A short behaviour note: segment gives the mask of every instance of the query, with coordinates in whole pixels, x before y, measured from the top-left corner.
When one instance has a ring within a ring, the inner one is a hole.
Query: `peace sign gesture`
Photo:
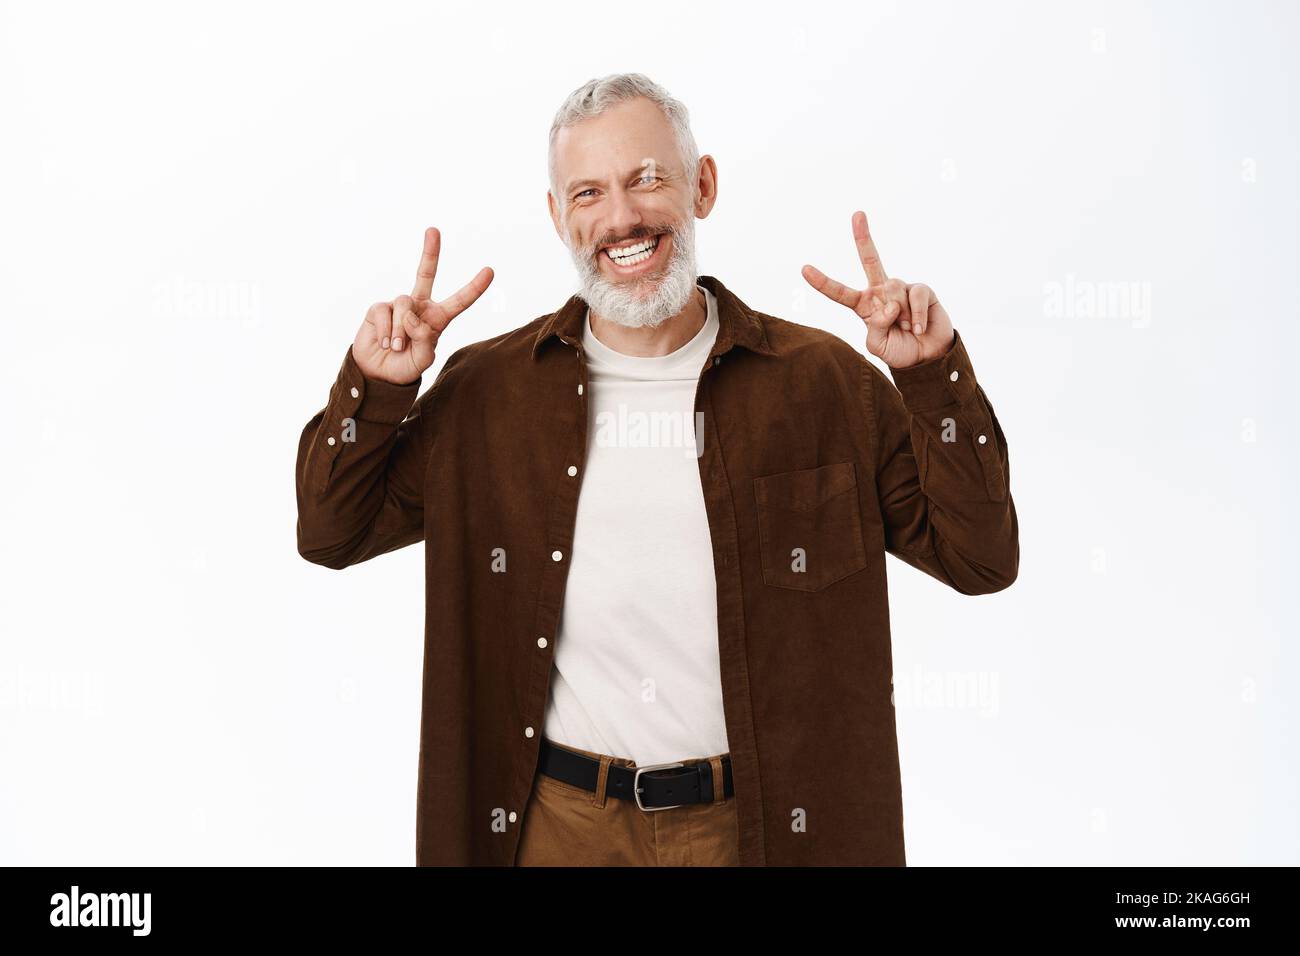
[[[440,251],[440,232],[431,226],[425,232],[423,249],[412,293],[399,296],[390,302],[377,302],[369,309],[353,343],[352,352],[355,361],[365,377],[400,385],[413,383],[433,364],[437,340],[452,319],[473,304],[492,281],[494,274],[490,267],[485,267],[466,285],[450,297],[439,303],[431,299]]]
[[[953,326],[947,313],[928,285],[907,283],[887,276],[869,231],[865,213],[857,210],[852,217],[852,228],[858,251],[868,282],[867,289],[858,290],[831,279],[811,265],[805,265],[801,273],[813,287],[831,299],[853,310],[867,325],[867,351],[882,359],[890,368],[903,368],[936,358],[947,352],[953,341]]]

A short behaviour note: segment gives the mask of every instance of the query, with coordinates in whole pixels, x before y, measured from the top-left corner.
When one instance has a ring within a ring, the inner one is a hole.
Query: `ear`
[[[548,188],[547,197],[548,211],[552,220],[557,237],[564,241],[564,234],[560,218],[558,206],[551,191]]]
[[[696,216],[701,219],[706,218],[716,202],[718,191],[717,167],[714,158],[707,154],[700,157],[699,170],[696,186],[697,194],[693,211]]]

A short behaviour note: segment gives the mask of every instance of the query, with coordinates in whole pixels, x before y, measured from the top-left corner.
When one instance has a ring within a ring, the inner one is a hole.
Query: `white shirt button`
[[[525,736],[529,738],[534,736],[534,728],[530,726],[525,728]]]
[[[336,442],[335,436],[329,436],[327,439],[327,445],[333,446]]]
[[[576,476],[577,472],[576,466],[570,465],[567,470],[567,474],[572,477],[572,476]]]
[[[978,442],[981,444],[985,444],[987,440],[985,435],[982,434],[978,436]]]
[[[514,823],[517,819],[517,815],[515,811],[511,811],[508,816],[509,822]]]
[[[562,558],[562,552],[558,550],[553,551],[551,556],[554,561],[559,562]]]
[[[360,393],[358,388],[352,386],[350,393],[352,398],[358,398]]]
[[[545,637],[539,637],[537,640],[537,646],[540,648],[545,648],[548,642]]]
[[[577,391],[578,395],[582,395],[584,390],[583,384],[579,383],[577,387]]]
[[[953,370],[950,375],[950,380],[955,382],[958,378],[958,370]]]

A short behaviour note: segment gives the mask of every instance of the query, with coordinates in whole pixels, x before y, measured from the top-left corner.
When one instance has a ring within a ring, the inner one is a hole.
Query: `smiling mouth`
[[[619,268],[631,268],[641,264],[653,257],[661,242],[664,234],[658,234],[651,237],[616,246],[607,247],[600,252]]]

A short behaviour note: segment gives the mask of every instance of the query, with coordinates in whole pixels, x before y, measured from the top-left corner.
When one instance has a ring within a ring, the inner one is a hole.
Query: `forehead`
[[[606,179],[612,176],[620,176],[639,167],[648,157],[660,165],[677,165],[680,161],[672,125],[659,107],[648,99],[639,97],[613,106],[601,114],[558,131],[555,144],[556,177],[562,189],[570,182],[582,179]]]

